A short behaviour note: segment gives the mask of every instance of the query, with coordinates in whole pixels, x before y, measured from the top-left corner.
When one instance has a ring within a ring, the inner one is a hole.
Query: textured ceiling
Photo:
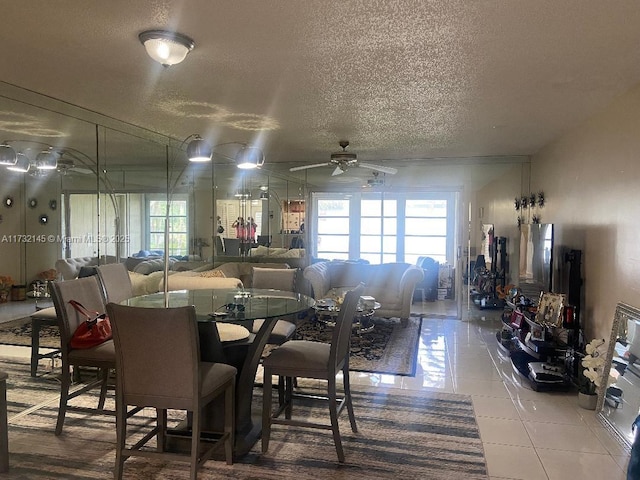
[[[401,166],[406,159],[429,163],[432,159],[531,155],[640,82],[640,5],[635,1],[514,1],[269,0],[213,1],[110,0],[101,2],[32,0],[17,3],[4,0],[0,80],[179,139],[198,132],[214,143],[237,141],[261,144],[270,164],[283,162],[290,166],[327,161],[330,153],[338,149],[338,139],[347,138],[361,161]],[[182,64],[163,69],[149,58],[136,36],[146,29],[172,29],[192,37],[197,45]],[[10,137],[24,113],[0,103],[0,134]],[[57,129],[63,131],[71,126],[42,124],[35,136]]]

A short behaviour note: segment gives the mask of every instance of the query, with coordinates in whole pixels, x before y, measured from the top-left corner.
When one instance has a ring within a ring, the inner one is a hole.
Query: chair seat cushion
[[[270,370],[275,374],[286,376],[296,376],[309,378],[328,379],[328,367],[330,351],[330,344],[321,342],[301,340],[291,340],[286,342],[272,352],[263,362],[264,368]]]
[[[297,326],[293,323],[285,320],[277,320],[273,329],[268,338],[267,343],[274,345],[280,345],[291,338],[295,332]],[[259,319],[253,321],[252,332],[257,333],[264,323],[264,319]]]
[[[56,312],[55,307],[49,307],[37,311],[33,314],[30,316],[32,317],[48,319],[57,319],[57,315]]]
[[[202,393],[204,397],[214,392],[223,385],[230,380],[233,380],[237,373],[237,369],[230,365],[222,363],[200,362],[200,373],[202,384]]]
[[[69,360],[71,364],[75,364],[77,362],[87,366],[93,365],[100,366],[107,363],[113,363],[113,368],[115,368],[115,349],[113,340],[109,340],[99,345],[86,349],[71,349],[69,353]]]
[[[229,342],[242,340],[246,339],[251,335],[248,329],[240,325],[225,323],[218,322],[216,325],[221,342]]]

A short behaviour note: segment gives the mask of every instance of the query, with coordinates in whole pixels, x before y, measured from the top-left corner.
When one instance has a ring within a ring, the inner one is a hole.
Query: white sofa
[[[373,297],[382,305],[375,313],[376,317],[391,318],[399,318],[404,326],[408,323],[414,290],[416,285],[423,279],[422,269],[414,265],[403,263],[390,263],[375,265],[345,261],[317,262],[305,268],[303,275],[310,282],[315,300],[340,295],[356,286],[362,281],[365,285],[364,295]]]

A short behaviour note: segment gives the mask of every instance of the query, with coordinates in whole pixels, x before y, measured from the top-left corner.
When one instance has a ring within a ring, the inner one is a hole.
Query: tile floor
[[[500,327],[499,312],[473,308],[463,313],[463,320],[424,318],[420,342],[417,373],[415,377],[400,377],[352,372],[352,382],[383,387],[468,394],[472,398],[491,479],[558,480],[577,478],[625,480],[628,454],[600,423],[593,412],[578,407],[576,392],[535,392],[527,385],[527,381],[514,371],[509,360],[497,346],[495,333]]]
[[[513,369],[509,360],[496,345],[495,333],[500,327],[499,312],[487,310],[481,311],[474,308],[463,313],[463,321],[450,318],[424,318],[421,335],[416,377],[410,377],[352,372],[352,382],[381,388],[422,390],[426,393],[434,391],[471,395],[485,452],[490,479],[559,480],[586,478],[593,480],[625,480],[628,454],[599,422],[592,411],[584,410],[577,406],[577,393],[534,392]],[[29,356],[29,347],[0,347],[0,355]],[[420,304],[414,304],[413,311],[420,311]],[[424,303],[424,310],[432,307]]]

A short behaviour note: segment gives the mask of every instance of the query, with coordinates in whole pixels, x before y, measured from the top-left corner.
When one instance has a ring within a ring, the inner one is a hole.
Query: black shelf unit
[[[550,329],[535,322],[535,316],[529,313],[527,309],[507,301],[505,307],[502,318],[503,324],[502,330],[496,333],[496,338],[501,349],[509,355],[514,370],[529,382],[534,391],[548,391],[569,390],[574,388],[574,379],[571,371],[566,366],[573,352],[573,343],[578,333],[572,329],[567,332],[568,342],[561,342],[555,339]],[[541,381],[536,379],[531,375],[529,367],[530,362],[544,362],[562,369],[566,372],[560,379]],[[517,312],[518,320],[514,325],[513,321],[514,317],[513,312]],[[535,330],[539,339],[532,339],[531,335]]]

